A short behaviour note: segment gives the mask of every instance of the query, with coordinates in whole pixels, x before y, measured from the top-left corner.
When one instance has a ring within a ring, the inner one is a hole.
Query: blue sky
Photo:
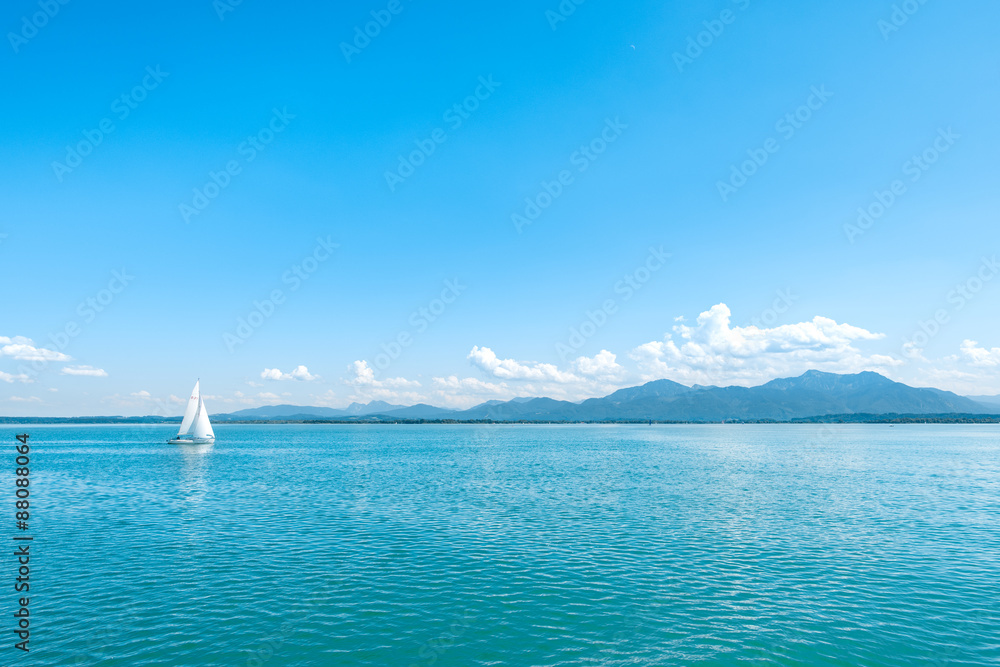
[[[0,415],[177,414],[176,400],[200,376],[213,412],[278,402],[342,406],[356,399],[460,406],[524,394],[579,399],[658,377],[703,384],[754,384],[813,368],[844,372],[872,369],[908,383],[974,394],[1000,394],[1000,353],[996,157],[1000,152],[1000,49],[992,28],[1000,17],[996,2],[862,2],[784,6],[752,0],[700,2],[524,2],[487,6],[402,0],[335,4],[185,1],[157,8],[122,2],[48,4],[16,0],[2,10],[5,91],[0,167],[5,214],[0,222]]]

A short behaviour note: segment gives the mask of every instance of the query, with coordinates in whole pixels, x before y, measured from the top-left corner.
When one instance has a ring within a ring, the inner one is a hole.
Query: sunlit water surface
[[[32,446],[32,652],[2,649],[2,664],[183,666],[398,665],[997,665],[1000,656],[1000,426],[895,426],[219,426],[214,447],[167,446],[170,426],[36,426],[28,428]],[[5,485],[13,496],[13,435],[24,428],[3,427]],[[0,575],[12,580],[15,566],[8,555]],[[5,585],[4,608],[13,611],[14,593]]]

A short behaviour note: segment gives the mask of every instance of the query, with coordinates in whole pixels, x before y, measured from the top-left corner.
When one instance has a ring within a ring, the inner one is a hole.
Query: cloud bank
[[[674,324],[662,339],[641,343],[627,352],[624,364],[613,351],[603,350],[591,357],[582,356],[566,364],[522,360],[497,354],[491,347],[476,344],[466,356],[473,374],[433,377],[428,387],[401,377],[380,380],[365,361],[360,360],[351,365],[352,376],[346,381],[354,390],[352,400],[380,400],[400,404],[424,402],[444,407],[465,408],[487,401],[540,396],[573,401],[609,394],[617,389],[663,378],[686,384],[755,386],[776,378],[795,376],[812,369],[838,373],[854,373],[870,370],[896,378],[904,365],[910,370],[910,384],[932,386],[943,383],[966,388],[970,394],[982,389],[983,371],[1000,366],[1000,348],[986,348],[973,341],[964,341],[958,355],[929,363],[918,371],[913,356],[904,352],[894,356],[864,349],[885,339],[885,334],[818,315],[809,320],[775,326],[733,326],[731,309],[723,302],[704,311],[691,323],[683,316],[672,317]],[[934,365],[945,366],[964,363],[964,369],[938,370]],[[332,391],[326,399],[335,401]]]
[[[311,374],[305,365],[300,365],[288,373],[284,373],[280,370],[276,368],[266,368],[261,372],[260,377],[265,380],[280,381],[292,380],[303,381],[314,381],[319,379],[318,376]]]

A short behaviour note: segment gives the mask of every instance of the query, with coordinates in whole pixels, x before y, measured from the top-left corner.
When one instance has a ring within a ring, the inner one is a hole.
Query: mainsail
[[[191,435],[192,429],[201,399],[200,398],[200,380],[196,382],[188,402],[180,428],[177,435],[178,437]]]
[[[206,407],[203,400],[199,397],[199,402],[192,430],[192,436],[196,439],[214,439],[214,433],[212,429]]]

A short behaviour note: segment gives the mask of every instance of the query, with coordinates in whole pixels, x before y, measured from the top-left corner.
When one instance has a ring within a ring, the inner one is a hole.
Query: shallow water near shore
[[[1000,427],[993,425],[444,426],[219,425],[213,447],[168,446],[171,426],[3,426],[5,485],[13,496],[14,433],[28,431],[31,439],[31,654],[5,649],[4,665],[424,665],[997,665],[1000,651]],[[6,557],[4,576],[14,577],[14,558]]]

